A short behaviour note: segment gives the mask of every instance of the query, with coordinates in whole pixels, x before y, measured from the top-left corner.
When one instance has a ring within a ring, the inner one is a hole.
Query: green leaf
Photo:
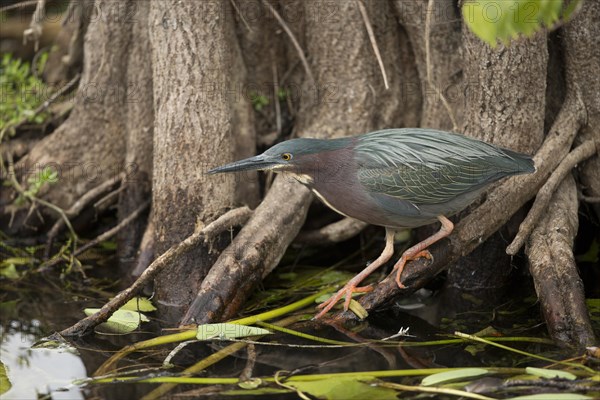
[[[350,377],[338,378],[332,378],[314,381],[308,381],[304,382],[296,381],[287,381],[286,385],[298,389],[299,391],[308,393],[320,399],[334,400],[338,399],[342,400],[351,399],[369,399],[388,400],[397,399],[397,392],[392,389],[369,384],[375,378],[363,377],[358,380]]]
[[[119,309],[124,310],[146,312],[150,312],[158,310],[154,306],[149,299],[141,297],[135,297],[130,300],[124,305]]]
[[[367,318],[369,314],[368,313],[361,304],[353,299],[351,299],[350,302],[349,306],[349,310],[353,312],[360,320],[363,320]]]
[[[137,329],[141,322],[148,322],[149,320],[144,314],[134,311],[119,309],[113,313],[113,315],[104,323],[98,326],[102,329],[106,329],[108,331],[116,333],[129,333]],[[95,308],[88,308],[83,311],[88,316],[94,314],[101,309]]]
[[[2,362],[0,360],[0,395],[1,395],[5,393],[11,389],[12,385],[8,377],[7,373],[6,368]]]
[[[224,323],[218,323],[214,324],[198,325],[196,337],[199,340],[224,339],[231,339],[262,335],[271,334],[272,332],[262,328],[255,327],[236,324]]]
[[[13,280],[19,279],[19,275],[14,264],[9,264],[4,266],[0,267],[0,275]]]
[[[577,376],[569,372],[564,371],[560,370],[550,369],[546,369],[531,367],[526,367],[526,373],[540,377],[549,379],[556,378],[560,378],[564,379],[573,380],[577,379]]]
[[[462,5],[462,13],[465,22],[472,32],[476,34],[479,38],[494,48],[499,40],[506,44],[512,39],[521,34],[528,36],[541,29],[543,25],[550,27],[558,21],[561,16],[563,0],[468,0]],[[568,18],[574,11],[576,6],[566,8],[564,15]]]
[[[3,99],[0,103],[0,131],[6,129],[10,137],[14,135],[16,125],[24,120],[30,121],[44,119],[48,113],[44,112],[34,118],[34,111],[43,101],[47,99],[48,90],[43,82],[31,74],[31,70],[29,63],[23,62],[19,58],[14,58],[9,54],[5,54],[0,61],[0,86],[3,91]]]
[[[573,393],[550,393],[546,394],[538,394],[522,396],[514,397],[508,400],[591,400],[594,398],[589,396]]]
[[[480,368],[464,368],[462,369],[445,372],[438,373],[430,375],[424,378],[421,383],[422,385],[427,386],[437,385],[445,383],[478,377],[487,374],[488,370]]]
[[[14,264],[12,265],[27,265],[31,264],[36,261],[36,259],[32,257],[11,257],[4,260],[0,263],[1,266]]]

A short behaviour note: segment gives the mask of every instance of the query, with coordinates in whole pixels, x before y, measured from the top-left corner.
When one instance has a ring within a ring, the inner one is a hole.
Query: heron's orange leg
[[[344,310],[348,309],[353,292],[367,292],[372,290],[372,286],[360,287],[357,286],[374,271],[389,260],[392,256],[394,251],[394,239],[395,231],[386,227],[386,244],[384,249],[380,256],[357,275],[353,278],[341,289],[333,296],[318,306],[321,311],[315,316],[315,320],[323,316],[334,307],[337,302],[345,296]]]
[[[442,215],[441,214],[438,218],[442,225],[438,232],[406,250],[402,255],[398,262],[394,265],[394,270],[396,270],[396,282],[401,289],[405,287],[401,282],[401,277],[405,264],[409,261],[424,257],[431,260],[432,256],[427,248],[438,241],[450,235],[454,228],[454,224],[449,219]]]

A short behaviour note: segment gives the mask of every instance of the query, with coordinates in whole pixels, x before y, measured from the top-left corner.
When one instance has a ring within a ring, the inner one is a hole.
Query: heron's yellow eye
[[[292,159],[292,155],[289,153],[284,153],[281,155],[281,159],[285,161],[288,161]]]

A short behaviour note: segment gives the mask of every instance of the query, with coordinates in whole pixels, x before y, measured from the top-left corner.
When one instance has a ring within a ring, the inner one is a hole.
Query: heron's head
[[[297,173],[301,173],[307,170],[314,164],[319,155],[326,152],[340,149],[346,147],[349,142],[345,139],[324,140],[318,139],[299,138],[282,142],[273,146],[260,155],[237,161],[209,170],[209,174],[232,172],[251,170],[273,170],[277,172],[282,172],[287,171]]]

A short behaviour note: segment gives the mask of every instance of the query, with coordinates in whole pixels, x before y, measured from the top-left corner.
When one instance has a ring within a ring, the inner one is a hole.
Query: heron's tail
[[[534,161],[532,157],[526,154],[521,153],[506,149],[502,149],[508,157],[509,156],[512,160],[511,166],[514,170],[514,175],[521,174],[525,174],[534,173],[537,169],[535,166]]]

